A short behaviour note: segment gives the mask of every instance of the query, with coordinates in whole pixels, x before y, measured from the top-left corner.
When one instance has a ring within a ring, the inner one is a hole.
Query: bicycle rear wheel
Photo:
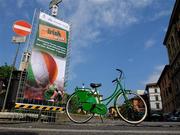
[[[89,121],[94,115],[94,113],[92,113],[89,111],[82,110],[84,109],[82,108],[83,104],[82,102],[80,102],[79,96],[75,93],[73,93],[68,100],[66,104],[66,113],[69,119],[72,121],[76,123],[85,123]]]
[[[147,113],[147,106],[143,98],[139,95],[131,91],[125,91],[125,93],[123,94],[119,94],[115,100],[115,104],[116,110],[119,115],[122,119],[128,123],[133,124],[138,124],[142,122],[146,117]]]

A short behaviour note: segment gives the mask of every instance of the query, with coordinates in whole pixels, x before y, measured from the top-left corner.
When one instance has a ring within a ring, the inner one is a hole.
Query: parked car
[[[180,122],[180,112],[175,112],[175,114],[170,117],[170,120],[174,122]]]
[[[163,116],[163,120],[166,121],[171,121],[171,119],[170,119],[172,115],[172,113],[164,113]]]
[[[151,121],[162,121],[163,120],[163,116],[161,114],[153,113],[151,116]]]
[[[175,122],[180,122],[180,112],[176,112],[174,113],[167,113],[163,114],[164,121]]]

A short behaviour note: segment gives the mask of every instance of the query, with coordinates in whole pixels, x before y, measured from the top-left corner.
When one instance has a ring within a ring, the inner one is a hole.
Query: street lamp
[[[57,16],[58,12],[58,4],[62,2],[62,0],[52,0],[49,5],[49,9],[53,9],[51,11],[51,15],[55,17]]]

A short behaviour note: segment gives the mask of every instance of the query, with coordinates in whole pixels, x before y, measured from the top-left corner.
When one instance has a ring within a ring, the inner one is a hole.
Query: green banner
[[[55,56],[66,57],[67,51],[68,35],[69,35],[68,31],[65,30],[59,27],[55,26],[40,19],[39,22],[38,33],[36,37],[35,47],[38,48],[45,50],[51,53]]]

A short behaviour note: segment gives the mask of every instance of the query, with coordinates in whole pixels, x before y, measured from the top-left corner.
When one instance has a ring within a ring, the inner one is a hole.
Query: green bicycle
[[[146,117],[147,113],[147,106],[143,98],[142,97],[131,90],[126,90],[122,85],[123,72],[119,69],[116,70],[120,73],[119,77],[111,82],[116,83],[116,87],[112,95],[104,99],[98,94],[97,88],[101,86],[101,84],[97,84],[93,83],[90,84],[91,88],[76,88],[74,93],[70,96],[66,104],[66,113],[69,119],[74,122],[77,123],[84,123],[89,121],[94,115],[95,114],[102,116],[102,115],[106,115],[108,111],[108,106],[113,100],[114,102],[114,108],[115,108],[118,115],[126,122],[132,124],[138,124],[142,122]]]

